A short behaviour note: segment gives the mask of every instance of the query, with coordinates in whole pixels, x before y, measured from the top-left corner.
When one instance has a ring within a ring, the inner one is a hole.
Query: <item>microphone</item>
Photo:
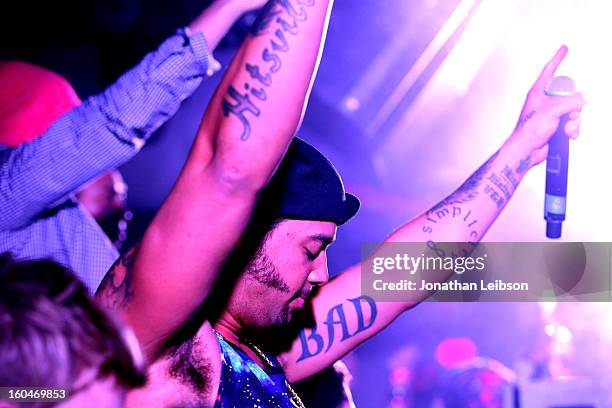
[[[562,116],[558,127],[555,133],[550,140],[546,168],[546,179],[545,200],[544,217],[546,221],[546,237],[553,239],[557,239],[561,237],[562,229],[562,223],[565,219],[566,211],[568,167],[569,155],[569,139],[564,130],[565,126],[569,119],[568,114]],[[576,93],[574,81],[570,78],[565,76],[561,76],[552,78],[545,92],[550,96],[571,96]]]

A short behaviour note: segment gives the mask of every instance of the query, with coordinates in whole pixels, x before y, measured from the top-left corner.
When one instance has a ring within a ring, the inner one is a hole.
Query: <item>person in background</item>
[[[211,53],[235,21],[245,12],[261,7],[266,0],[216,0],[188,27],[181,29],[100,94],[81,101],[68,82],[57,74],[43,68],[16,61],[0,62],[0,252],[10,251],[17,259],[50,258],[72,269],[91,292],[95,291],[104,274],[120,254],[71,194],[86,183],[111,171],[131,158],[140,150],[150,135],[175,113],[183,100],[192,94],[206,75],[211,75],[219,68]]]
[[[57,390],[56,396],[61,398],[56,405],[63,408],[80,408],[84,407],[115,408],[123,407],[126,391],[145,384],[145,361],[133,332],[100,306],[83,285],[68,268],[49,260],[16,261],[8,253],[0,254],[0,387],[39,387],[46,390]],[[44,401],[24,403],[7,392],[0,394],[0,408],[36,407],[49,407]]]
[[[440,388],[440,396],[443,408],[502,408],[508,406],[513,400],[516,381],[516,375],[512,370],[495,360],[479,357],[463,364],[448,371]]]
[[[85,185],[76,195],[78,201],[96,221],[113,244],[118,251],[121,251],[128,236],[128,223],[133,218],[133,214],[128,208],[127,201],[128,187],[123,178],[120,171],[115,169]]]

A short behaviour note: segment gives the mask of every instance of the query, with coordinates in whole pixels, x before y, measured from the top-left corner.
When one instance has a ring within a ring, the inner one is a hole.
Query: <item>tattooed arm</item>
[[[526,172],[547,157],[548,141],[555,131],[563,114],[570,113],[570,118],[565,131],[573,138],[577,137],[580,111],[584,102],[581,95],[570,97],[551,97],[544,95],[545,88],[567,52],[566,48],[562,47],[544,69],[529,94],[518,123],[513,133],[498,151],[471,176],[463,185],[447,198],[423,214],[398,229],[385,242],[463,242],[467,246],[480,241],[512,196]],[[329,365],[388,325],[401,313],[425,299],[430,293],[426,291],[410,291],[404,302],[377,302],[361,293],[360,265],[355,265],[342,273],[323,287],[312,300],[312,306],[315,325],[310,324],[300,332],[290,351],[281,357],[291,381],[296,381],[307,377]],[[434,279],[443,280],[448,279],[448,274],[440,272]]]
[[[110,272],[97,293],[107,304],[117,306],[136,333],[149,355],[156,355],[161,345],[207,297],[225,259],[239,239],[248,221],[258,193],[267,183],[299,125],[320,56],[322,41],[331,7],[329,0],[276,0],[267,4],[253,30],[235,57],[207,109],[189,158],[176,184],[146,233],[134,256],[131,268],[123,268],[124,262]]]

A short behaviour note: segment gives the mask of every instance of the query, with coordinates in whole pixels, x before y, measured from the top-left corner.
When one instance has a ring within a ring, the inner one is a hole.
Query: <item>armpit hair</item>
[[[211,373],[212,369],[211,365],[204,356],[204,354],[201,349],[202,346],[199,337],[195,336],[188,339],[181,344],[168,350],[167,354],[170,359],[170,365],[169,372],[172,377],[178,380],[182,383],[191,386],[198,393],[209,393],[211,389]]]

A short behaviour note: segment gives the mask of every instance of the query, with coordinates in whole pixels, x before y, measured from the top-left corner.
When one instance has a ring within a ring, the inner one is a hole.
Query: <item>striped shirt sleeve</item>
[[[0,230],[19,229],[31,222],[37,215],[62,199],[88,181],[124,163],[137,153],[149,136],[177,111],[182,101],[194,92],[206,74],[210,55],[204,36],[200,32],[192,34],[184,28],[162,43],[158,49],[150,53],[135,67],[123,75],[112,85],[100,94],[89,98],[59,119],[39,138],[15,148],[0,148]]]

